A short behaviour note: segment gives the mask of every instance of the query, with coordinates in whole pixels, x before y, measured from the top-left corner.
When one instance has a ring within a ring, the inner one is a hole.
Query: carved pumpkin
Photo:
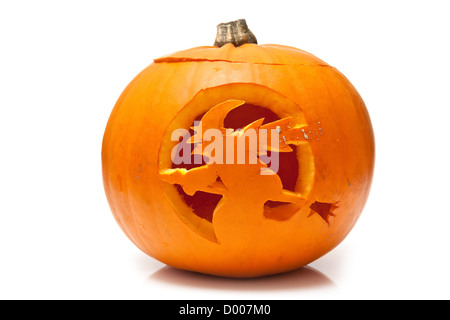
[[[219,26],[215,45],[189,49],[156,59],[131,82],[119,98],[109,119],[104,136],[102,155],[104,186],[113,215],[123,231],[136,246],[149,255],[173,267],[216,275],[234,277],[253,277],[289,271],[304,266],[330,251],[344,239],[356,222],[368,197],[374,166],[374,139],[370,119],[363,101],[351,83],[337,70],[311,54],[295,48],[278,45],[259,45],[243,19]],[[257,136],[258,143],[251,148],[251,133],[266,132],[266,137]],[[259,148],[261,142],[275,139],[278,143]],[[208,130],[216,135],[205,137]],[[201,131],[195,124],[202,123]]]

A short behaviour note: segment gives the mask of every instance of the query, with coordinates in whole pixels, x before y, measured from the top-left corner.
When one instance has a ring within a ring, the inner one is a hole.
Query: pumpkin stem
[[[238,20],[219,24],[217,27],[217,34],[214,46],[221,47],[228,43],[232,43],[236,47],[240,46],[246,43],[252,43],[257,44],[257,39],[249,29],[245,20],[246,19],[240,19]]]

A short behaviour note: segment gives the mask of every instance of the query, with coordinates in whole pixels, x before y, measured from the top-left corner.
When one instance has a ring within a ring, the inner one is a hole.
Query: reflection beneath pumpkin
[[[233,290],[283,290],[308,289],[330,287],[336,287],[335,283],[324,274],[311,267],[307,266],[294,271],[281,274],[257,278],[241,279],[218,277],[198,273],[176,269],[168,266],[166,266],[150,275],[149,279],[153,281],[155,280],[171,284],[208,289]]]

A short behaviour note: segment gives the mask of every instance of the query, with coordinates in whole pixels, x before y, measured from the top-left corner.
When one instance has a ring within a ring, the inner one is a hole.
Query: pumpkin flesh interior
[[[179,167],[183,171],[189,170],[189,165],[174,166],[171,155],[181,139],[175,142],[171,138],[173,132],[179,128],[189,129],[196,120],[200,120],[210,109],[219,104],[232,99],[242,100],[249,105],[258,106],[275,114],[274,119],[293,117],[293,122],[297,125],[303,125],[307,124],[299,105],[277,92],[262,85],[251,83],[232,83],[204,89],[198,92],[188,103],[178,110],[172,121],[166,129],[165,135],[159,151],[159,170]],[[211,215],[212,209],[206,209],[204,213],[194,213],[193,207],[188,204],[193,200],[185,196],[182,187],[172,183],[162,183],[162,188],[175,213],[189,228],[199,235],[213,242],[220,243],[216,235],[215,228],[212,223],[205,218],[201,218],[198,214],[205,216]],[[314,183],[315,171],[314,157],[309,143],[305,142],[296,145],[294,150],[298,163],[292,164],[298,171],[297,181],[290,184],[295,186],[295,192],[307,198],[311,191]],[[269,202],[262,206],[265,213],[261,213],[261,219],[265,219],[282,221],[288,219],[302,208],[294,204],[281,205]],[[220,195],[215,198],[208,195],[208,199],[215,204],[219,199]],[[189,194],[196,195],[201,195],[200,191]],[[205,205],[208,201],[197,201]],[[295,175],[291,175],[293,182]],[[209,207],[214,209],[213,204]],[[285,183],[286,179],[280,184]]]

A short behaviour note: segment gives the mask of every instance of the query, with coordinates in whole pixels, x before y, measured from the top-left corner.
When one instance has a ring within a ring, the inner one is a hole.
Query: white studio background
[[[0,299],[449,299],[450,274],[449,237],[450,216],[449,193],[450,41],[449,1],[229,1],[224,2],[202,1],[2,1],[0,8]],[[217,24],[244,17],[260,43],[274,43],[294,46],[312,53],[343,72],[360,92],[372,117],[376,137],[377,155],[374,183],[370,197],[362,216],[346,240],[333,251],[300,271],[268,278],[249,280],[229,280],[174,270],[143,254],[124,235],[112,217],[103,191],[100,154],[103,131],[116,99],[134,76],[158,57],[176,51],[213,43]]]

